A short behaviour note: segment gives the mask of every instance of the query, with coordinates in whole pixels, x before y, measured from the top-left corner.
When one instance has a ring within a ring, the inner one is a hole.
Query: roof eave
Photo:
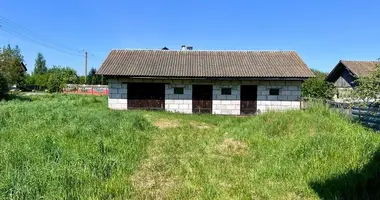
[[[211,80],[292,80],[303,81],[309,78],[311,78],[314,76],[306,77],[240,77],[234,76],[230,77],[216,76],[147,76],[137,75],[139,76],[133,75],[119,75],[105,74],[99,74],[108,77],[116,77],[135,78],[156,79],[189,79],[202,80],[206,79]]]

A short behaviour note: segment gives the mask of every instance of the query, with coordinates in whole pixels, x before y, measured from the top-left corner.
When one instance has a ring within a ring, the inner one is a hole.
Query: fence
[[[370,104],[366,106],[363,106],[358,103],[346,103],[332,102],[327,101],[327,102],[333,109],[337,109],[338,111],[343,113],[349,116],[354,120],[358,121],[365,126],[366,126],[375,130],[380,130],[380,108],[379,104]]]
[[[63,93],[70,94],[78,94],[95,95],[99,96],[104,95],[108,95],[109,90],[107,85],[81,85],[69,84],[63,89]]]

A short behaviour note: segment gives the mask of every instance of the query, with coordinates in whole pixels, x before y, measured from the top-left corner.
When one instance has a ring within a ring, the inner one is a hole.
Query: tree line
[[[91,68],[89,72],[86,76],[78,76],[76,70],[68,66],[53,65],[53,66],[49,68],[42,53],[38,53],[35,62],[34,68],[31,74],[28,74],[22,67],[24,59],[20,49],[17,45],[14,47],[8,45],[0,48],[0,99],[5,97],[10,87],[15,85],[18,88],[22,90],[26,90],[30,89],[53,92],[61,92],[66,85],[67,84],[91,84],[95,85],[102,84],[106,84],[106,81],[103,77],[96,74],[97,70],[95,68]]]

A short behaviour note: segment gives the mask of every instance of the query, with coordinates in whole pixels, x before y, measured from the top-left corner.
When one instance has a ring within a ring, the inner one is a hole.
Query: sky
[[[48,67],[55,65],[70,66],[77,70],[79,75],[84,75],[84,51],[88,52],[88,68],[99,68],[111,49],[160,49],[165,46],[172,50],[179,50],[182,44],[193,46],[195,50],[295,50],[309,67],[328,72],[341,60],[375,60],[380,57],[380,0],[253,0],[248,1],[236,0],[232,1],[214,0],[136,0],[132,1],[124,0],[109,0],[105,1],[83,0],[40,0],[36,1],[16,0],[0,0],[0,45],[19,45],[29,72],[33,70],[36,56],[39,51],[44,54]],[[1,21],[1,17],[5,18],[8,22]],[[15,24],[23,26],[17,28]]]

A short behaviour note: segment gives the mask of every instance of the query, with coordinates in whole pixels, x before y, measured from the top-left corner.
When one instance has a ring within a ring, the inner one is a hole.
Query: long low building
[[[208,113],[234,115],[263,113],[268,110],[300,109],[301,83],[308,78],[315,76],[295,51],[229,51],[167,50],[112,50],[97,73],[106,76],[109,84],[109,93],[108,106],[112,109],[136,109],[165,110],[173,112],[190,113]]]

